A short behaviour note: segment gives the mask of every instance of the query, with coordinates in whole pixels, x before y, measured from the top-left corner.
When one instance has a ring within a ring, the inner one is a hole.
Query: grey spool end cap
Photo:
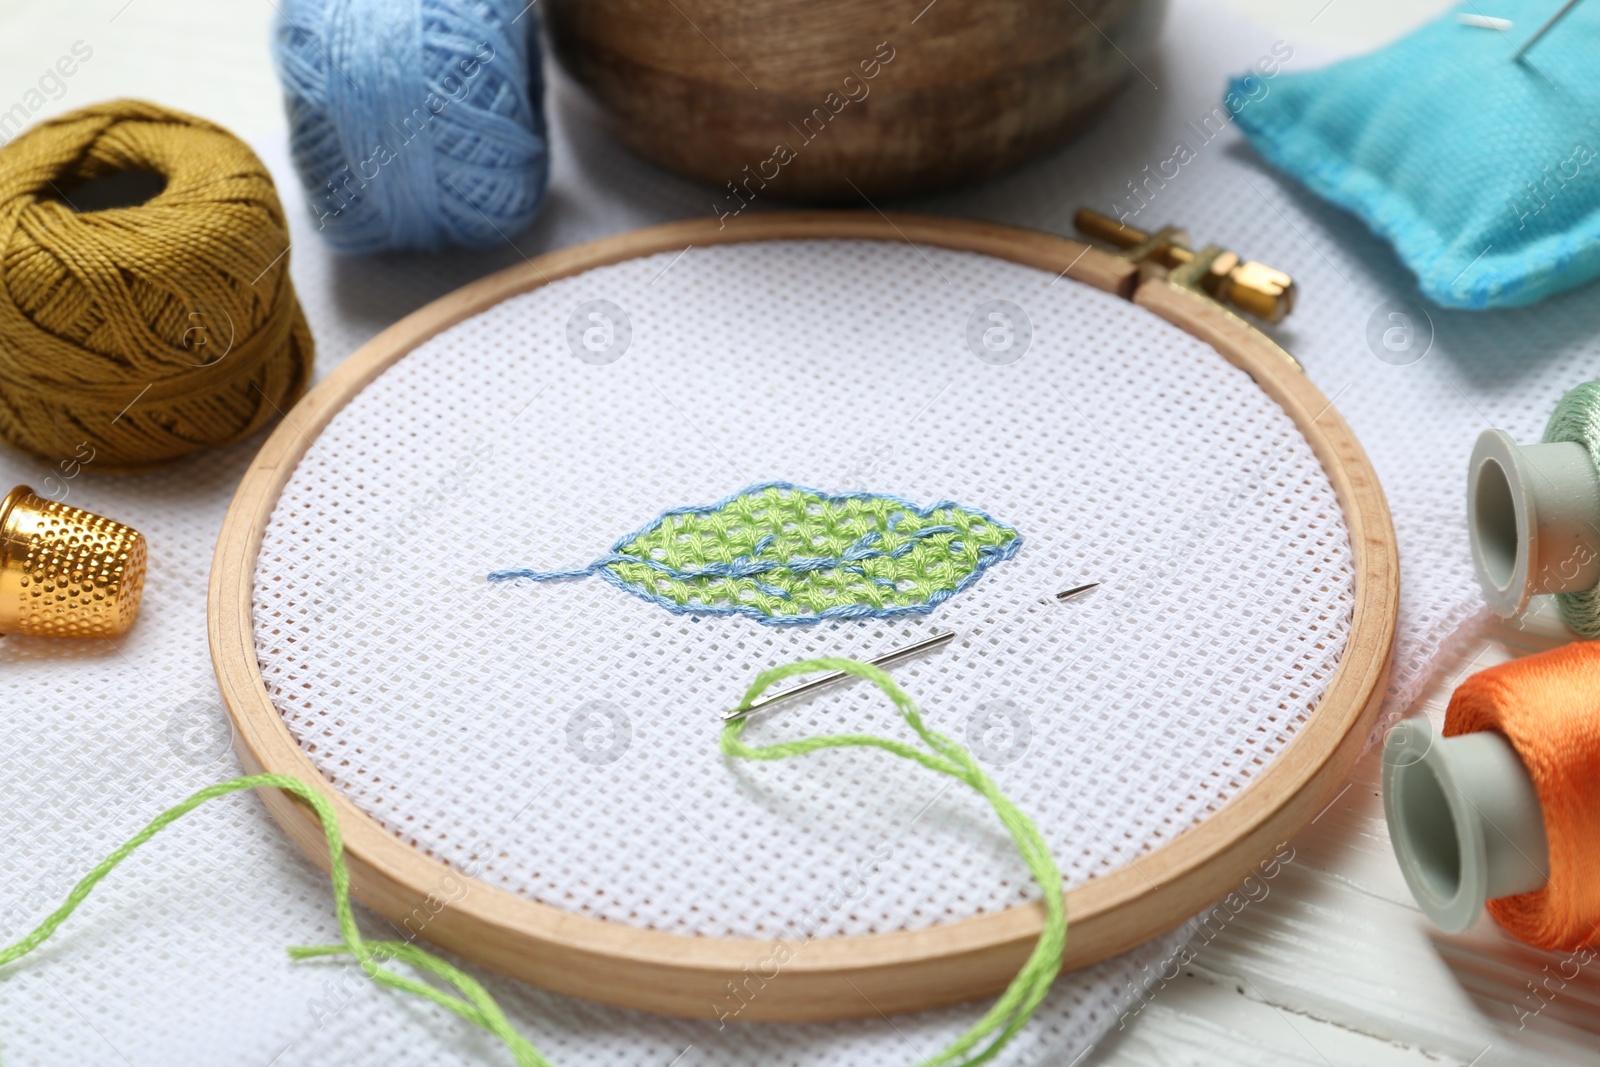
[[[1472,925],[1488,900],[1538,889],[1548,881],[1548,846],[1538,798],[1525,766],[1503,734],[1485,731],[1446,738],[1437,735],[1427,718],[1419,717],[1400,722],[1386,737],[1383,748],[1382,787],[1385,816],[1396,858],[1413,896],[1428,918],[1447,933],[1460,933]]]
[[[1533,595],[1591,590],[1600,584],[1600,477],[1586,447],[1573,441],[1519,446],[1507,433],[1491,429],[1480,434],[1468,464],[1468,525],[1474,570],[1488,606],[1498,615],[1509,618],[1523,611]]]

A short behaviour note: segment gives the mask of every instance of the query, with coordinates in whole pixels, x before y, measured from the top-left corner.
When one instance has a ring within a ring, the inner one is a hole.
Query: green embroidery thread
[[[745,710],[772,684],[794,675],[816,671],[842,671],[872,682],[890,699],[903,717],[932,752],[902,742],[867,734],[825,735],[752,748],[741,738],[750,718],[730,720],[722,732],[721,749],[728,757],[755,760],[780,760],[829,748],[869,747],[883,750],[963,782],[987,799],[1012,837],[1041,890],[1045,922],[1032,953],[999,999],[974,1025],[948,1047],[918,1067],[972,1067],[992,1060],[1023,1028],[1043,1001],[1062,965],[1067,934],[1062,875],[1035,823],[1001,792],[965,747],[926,726],[914,702],[882,668],[850,659],[826,658],[794,663],[762,672],[744,695],[738,707]],[[994,1040],[970,1058],[960,1059],[991,1034]]]
[[[741,739],[748,719],[730,721],[721,734],[721,751],[732,759],[777,760],[835,747],[874,747],[964,782],[990,802],[1043,891],[1044,927],[1032,953],[1008,988],[978,1022],[946,1049],[922,1063],[919,1067],[973,1067],[991,1061],[1022,1029],[1042,1002],[1062,964],[1067,932],[1061,874],[1034,822],[1003,795],[966,748],[925,726],[912,699],[881,668],[847,659],[817,659],[770,669],[758,675],[738,706],[745,709],[772,684],[794,675],[816,671],[843,671],[872,682],[888,696],[930,751],[891,739],[859,734],[814,737],[753,748]],[[513,1028],[498,1005],[480,983],[446,961],[405,941],[365,941],[355,923],[349,896],[349,879],[337,817],[328,799],[299,779],[273,774],[240,777],[202,789],[162,813],[83,877],[60,906],[23,939],[0,951],[0,968],[21,958],[46,941],[120,862],[166,827],[212,798],[256,787],[278,788],[301,798],[314,810],[324,829],[341,944],[289,947],[289,955],[296,960],[333,955],[351,955],[366,975],[382,985],[420,996],[497,1035],[513,1054],[518,1067],[554,1067]],[[395,958],[453,986],[459,996],[404,976],[381,965]],[[967,1058],[967,1054],[992,1034],[988,1044]]]
[[[624,591],[680,614],[745,615],[769,625],[811,624],[823,620],[925,614],[974,583],[993,564],[1013,557],[1023,542],[1017,530],[980,511],[944,501],[923,508],[894,495],[865,493],[829,494],[784,482],[770,482],[748,488],[713,504],[673,509],[617,542],[610,553],[581,570],[500,570],[487,576],[492,581],[524,578],[542,582],[598,575]]]
[[[529,1042],[516,1032],[492,997],[476,980],[444,960],[407,942],[363,940],[355,923],[349,899],[349,880],[337,818],[330,802],[323,795],[298,779],[274,773],[240,777],[202,789],[158,816],[83,877],[70,892],[65,902],[22,940],[0,951],[0,968],[18,959],[52,936],[102,879],[139,846],[207,800],[258,786],[276,788],[300,797],[312,808],[324,828],[337,919],[343,943],[338,945],[289,947],[288,953],[294,960],[336,954],[353,955],[367,976],[382,985],[420,996],[497,1035],[512,1052],[518,1067],[554,1067]],[[456,997],[425,983],[404,976],[379,965],[394,958],[450,983],[461,995]]]

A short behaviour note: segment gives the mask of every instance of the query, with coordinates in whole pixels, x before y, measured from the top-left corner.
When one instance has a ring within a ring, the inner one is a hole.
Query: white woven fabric
[[[1036,819],[1073,884],[1128,862],[1214,812],[1279,751],[1321,696],[1342,654],[1354,594],[1349,545],[1331,484],[1293,423],[1252,381],[1210,348],[1127,301],[990,257],[877,242],[816,241],[709,247],[608,266],[516,297],[439,335],[380,377],[333,419],[295,470],[266,528],[254,584],[258,656],[267,685],[303,748],[328,778],[397,836],[528,898],[617,922],[707,936],[832,936],[921,927],[1035,898],[1026,867],[981,798],[911,764],[853,751],[731,770],[716,748],[720,719],[760,669],[821,655],[869,656],[948,628],[958,642],[894,671],[936,729],[974,746],[1008,794]],[[598,580],[489,586],[484,575],[501,567],[579,568],[659,513],[773,480],[975,506],[1022,532],[1023,549],[927,617],[773,627],[745,617],[677,615]],[[863,731],[907,735],[887,701],[858,685],[759,718],[752,739]],[[968,315],[991,299],[1012,300],[1031,320],[1031,347],[1012,365],[986,364],[966,344]],[[630,348],[614,363],[590,366],[568,347],[568,317],[595,299],[610,300],[632,319]],[[869,893],[831,915],[823,902],[860,869],[874,868]],[[1104,583],[1090,598],[1062,604],[1053,593],[1089,580]]]
[[[43,950],[0,976],[3,1054],[6,1064],[339,1063],[506,1063],[495,1042],[439,1011],[352,981],[346,964],[290,964],[283,945],[334,940],[326,880],[301,858],[253,800],[233,797],[175,827],[118,871]],[[1600,372],[1600,308],[1589,289],[1513,313],[1432,313],[1434,346],[1418,364],[1396,367],[1374,357],[1365,337],[1368,321],[1384,301],[1417,297],[1391,252],[1346,215],[1314,202],[1264,169],[1228,129],[1200,151],[1133,221],[1144,226],[1167,221],[1293,273],[1303,285],[1299,310],[1277,333],[1350,421],[1374,460],[1394,511],[1403,568],[1401,624],[1388,710],[1405,706],[1444,640],[1476,607],[1463,527],[1465,458],[1479,429],[1495,424],[1530,439],[1563,389]],[[205,639],[205,589],[212,543],[234,486],[259,441],[136,478],[80,474],[67,499],[137,526],[152,542],[150,576],[140,624],[117,645],[78,646],[9,637],[0,642],[0,841],[0,935],[9,941],[35,926],[80,875],[164,806],[239,769],[217,745],[221,719]],[[1167,159],[1220,98],[1224,75],[1244,70],[1269,51],[1274,38],[1200,0],[1176,0],[1159,60],[1113,106],[1111,113],[1062,153],[977,189],[908,206],[1069,233],[1077,205],[1126,203],[1126,185]],[[881,1023],[717,1027],[603,1009],[486,975],[516,1024],[560,1064],[781,1064],[903,1065],[928,1054],[977,1015],[973,1006]],[[395,318],[479,275],[521,259],[519,250],[356,261],[330,256],[304,218],[279,134],[261,142],[297,226],[292,271],[318,340],[321,374]],[[553,102],[555,174],[548,209],[530,232],[511,236],[527,255],[666,219],[710,215],[715,191],[664,176],[618,149],[558,83]],[[1010,1062],[1068,1064],[1115,1019],[1134,982],[1169,950],[1160,942],[1091,972],[1063,977]],[[508,613],[564,596],[628,598],[613,588],[549,587],[496,591]],[[790,769],[767,765],[738,773],[785,803],[811,803]],[[0,478],[48,489],[53,466],[0,451]],[[824,725],[821,702],[762,728],[764,737]],[[601,535],[603,546],[630,529],[640,513]],[[520,540],[504,564],[535,563]],[[573,543],[571,559],[586,563],[594,546]],[[1075,606],[1075,621],[1101,605],[1087,599]],[[1084,412],[1101,424],[1132,414]],[[939,693],[912,689],[931,708]],[[1302,49],[1288,69],[1312,64]]]

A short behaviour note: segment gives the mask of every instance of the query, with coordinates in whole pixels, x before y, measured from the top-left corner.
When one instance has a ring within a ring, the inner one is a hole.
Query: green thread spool
[[[747,719],[732,720],[721,733],[722,753],[734,759],[779,760],[828,748],[868,747],[881,749],[966,783],[991,803],[1042,889],[1046,921],[1037,944],[1017,976],[993,1006],[960,1038],[918,1067],[975,1066],[992,1060],[1024,1027],[1047,993],[1061,965],[1067,930],[1060,872],[1034,822],[1003,794],[963,746],[925,726],[913,700],[881,668],[847,659],[814,659],[771,669],[759,674],[738,705],[746,709],[772,684],[794,675],[816,671],[841,671],[872,682],[887,695],[930,751],[895,740],[860,734],[815,737],[751,748],[741,739]],[[513,1054],[518,1067],[554,1067],[514,1029],[492,997],[476,980],[441,958],[405,941],[365,941],[357,928],[351,908],[349,878],[337,818],[329,801],[309,784],[285,775],[263,774],[237,778],[202,789],[159,815],[77,882],[64,903],[20,941],[0,951],[0,968],[21,958],[46,941],[120,862],[166,827],[211,799],[251,788],[277,788],[298,796],[314,810],[324,830],[341,944],[289,947],[288,954],[297,960],[337,955],[351,955],[367,976],[382,985],[419,996],[496,1035]],[[382,966],[395,959],[444,981],[455,990],[455,995]],[[970,1057],[966,1055],[993,1034],[987,1045]]]
[[[1481,433],[1469,461],[1468,510],[1473,566],[1489,608],[1507,619],[1523,611],[1533,596],[1555,594],[1566,625],[1580,637],[1600,638],[1600,382],[1587,382],[1570,389],[1553,409],[1540,444],[1520,446],[1503,430],[1491,429]]]

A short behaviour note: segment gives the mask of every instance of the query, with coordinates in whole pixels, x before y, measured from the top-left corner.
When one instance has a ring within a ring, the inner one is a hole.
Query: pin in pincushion
[[[1319,195],[1355,213],[1394,247],[1426,296],[1443,306],[1474,309],[1526,305],[1600,277],[1600,19],[1600,4],[1579,5],[1521,61],[1512,57],[1538,23],[1519,19],[1516,34],[1505,34],[1461,24],[1452,11],[1388,48],[1313,72],[1280,76],[1268,96],[1237,112],[1237,122],[1257,151]],[[1244,77],[1231,84],[1229,92],[1244,92]]]

